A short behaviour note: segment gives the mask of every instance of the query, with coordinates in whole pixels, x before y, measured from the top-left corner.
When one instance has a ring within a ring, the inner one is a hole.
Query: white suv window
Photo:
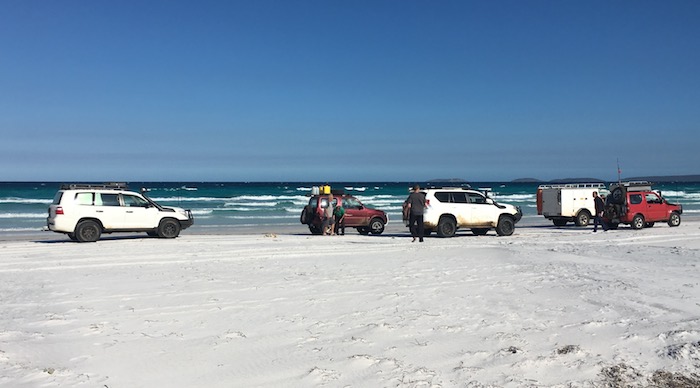
[[[120,206],[119,197],[118,194],[96,193],[95,206]]]
[[[146,207],[148,204],[148,202],[142,198],[137,196],[131,195],[123,195],[123,197],[124,205],[128,207]]]
[[[476,193],[470,193],[468,194],[469,198],[469,202],[471,203],[482,204],[486,204],[486,198],[483,196]]]
[[[75,202],[80,205],[93,205],[93,193],[84,193],[80,192],[82,193],[76,193],[75,198]]]
[[[444,203],[468,203],[466,193],[462,192],[438,192],[434,194],[437,200]]]

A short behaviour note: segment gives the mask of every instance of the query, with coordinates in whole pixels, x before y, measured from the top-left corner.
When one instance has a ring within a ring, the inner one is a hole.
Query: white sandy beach
[[[424,244],[412,243],[401,228],[382,236],[310,236],[303,229],[290,234],[202,235],[185,231],[179,239],[171,240],[116,235],[93,244],[77,244],[60,235],[50,233],[30,241],[0,241],[0,387],[462,387],[697,387],[700,382],[700,220],[686,220],[676,229],[663,224],[636,232],[625,227],[615,231],[592,233],[592,228],[536,226],[518,227],[511,237],[461,235],[453,239],[428,238]]]

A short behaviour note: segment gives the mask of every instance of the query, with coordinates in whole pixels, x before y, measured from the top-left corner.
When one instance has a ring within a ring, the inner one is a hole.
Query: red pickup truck
[[[651,183],[647,182],[626,182],[611,185],[603,218],[610,228],[615,229],[620,224],[628,224],[634,229],[641,229],[645,227],[651,227],[657,222],[667,222],[669,226],[674,227],[680,225],[681,221],[682,208],[680,204],[671,204],[657,191],[652,190]]]

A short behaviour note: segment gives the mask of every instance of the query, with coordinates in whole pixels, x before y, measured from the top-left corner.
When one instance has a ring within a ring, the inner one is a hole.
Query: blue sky
[[[700,174],[700,2],[696,1],[239,1],[41,1],[7,0],[0,5],[0,180],[197,181],[417,181],[435,178],[461,178],[473,181],[502,181],[526,177],[545,179],[584,177],[615,179],[618,159],[624,176]]]

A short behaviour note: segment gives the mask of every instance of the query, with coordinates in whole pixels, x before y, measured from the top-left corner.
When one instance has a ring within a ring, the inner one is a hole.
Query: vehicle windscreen
[[[362,206],[361,202],[355,198],[353,197],[345,197],[347,198],[343,198],[343,202],[342,204],[344,208],[358,208]]]

